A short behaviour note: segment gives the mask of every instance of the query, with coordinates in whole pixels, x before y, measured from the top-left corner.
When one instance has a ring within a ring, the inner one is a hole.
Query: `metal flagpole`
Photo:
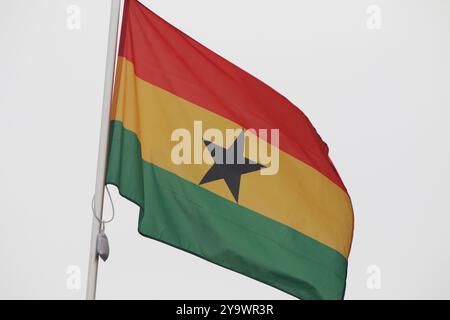
[[[111,0],[110,22],[107,49],[106,65],[104,82],[103,101],[99,147],[95,193],[94,206],[96,215],[101,221],[103,214],[103,207],[104,191],[106,171],[109,133],[110,113],[110,108],[112,97],[114,74],[119,23],[120,9],[120,0]],[[100,222],[93,216],[92,226],[88,272],[86,295],[86,299],[91,300],[95,299],[96,292],[98,265],[98,257],[96,247],[97,237],[100,231]]]

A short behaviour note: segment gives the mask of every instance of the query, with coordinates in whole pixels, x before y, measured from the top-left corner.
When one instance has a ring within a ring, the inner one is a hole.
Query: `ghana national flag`
[[[137,1],[129,0],[125,2],[111,118],[110,139],[106,182],[118,187],[120,194],[140,206],[138,229],[142,235],[165,243],[270,285],[302,299],[342,299],[345,291],[347,264],[353,233],[353,212],[350,198],[328,155],[328,148],[305,115],[284,97],[262,82],[200,44],[162,19]]]

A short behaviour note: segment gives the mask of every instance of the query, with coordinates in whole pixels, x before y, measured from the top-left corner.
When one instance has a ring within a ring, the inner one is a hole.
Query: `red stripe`
[[[328,148],[305,115],[284,97],[262,82],[213,52],[168,23],[137,1],[128,0],[125,5],[119,54],[134,63],[135,72],[138,77],[195,104],[231,120],[245,128],[280,129],[280,149],[295,157],[319,171],[344,190],[346,190],[328,155]]]

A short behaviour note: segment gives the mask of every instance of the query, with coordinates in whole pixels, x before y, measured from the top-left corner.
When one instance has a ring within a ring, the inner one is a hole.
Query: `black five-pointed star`
[[[209,141],[203,140],[213,158],[215,163],[207,172],[200,182],[202,184],[213,181],[223,179],[227,185],[237,203],[238,201],[241,175],[259,170],[265,166],[254,162],[244,157],[244,136],[242,132],[240,135],[228,149],[223,148]]]

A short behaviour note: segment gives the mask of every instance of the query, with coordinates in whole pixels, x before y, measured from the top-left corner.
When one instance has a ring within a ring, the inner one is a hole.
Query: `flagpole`
[[[96,215],[101,221],[103,214],[103,209],[104,189],[106,174],[107,159],[109,132],[110,114],[110,109],[112,97],[115,65],[116,61],[116,53],[120,11],[120,0],[111,0],[110,20],[107,49],[106,63],[104,83],[103,100],[98,158],[94,205]],[[90,248],[86,295],[86,300],[94,300],[96,295],[98,264],[98,257],[96,249],[97,236],[100,230],[100,222],[93,216]]]

